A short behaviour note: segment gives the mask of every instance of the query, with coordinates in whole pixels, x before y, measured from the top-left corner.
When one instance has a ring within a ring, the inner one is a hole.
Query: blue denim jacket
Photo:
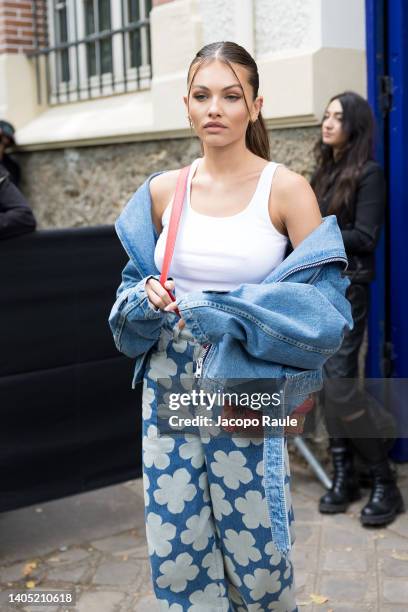
[[[282,381],[285,410],[289,413],[312,392],[322,387],[322,368],[326,360],[340,348],[346,328],[353,328],[350,303],[344,296],[350,281],[342,275],[348,264],[336,216],[330,215],[277,267],[259,284],[245,283],[228,292],[202,291],[191,293],[177,298],[178,309],[199,344],[206,344],[200,366],[202,380],[247,379],[278,379]],[[132,386],[142,380],[147,356],[158,340],[165,317],[177,318],[175,314],[156,310],[148,300],[144,285],[150,276],[160,277],[154,262],[154,251],[158,234],[152,221],[149,182],[157,173],[150,176],[131,198],[115,223],[117,233],[129,257],[109,318],[109,322],[117,349],[136,361]],[[290,547],[290,532],[284,498],[284,457],[282,437],[266,436],[264,445],[265,483],[276,544],[285,553]]]

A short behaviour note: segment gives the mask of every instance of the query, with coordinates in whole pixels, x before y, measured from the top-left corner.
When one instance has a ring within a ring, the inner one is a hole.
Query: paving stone
[[[318,546],[320,527],[319,525],[305,524],[296,524],[295,522],[296,540],[304,546],[312,546],[316,547]]]
[[[82,549],[77,548],[73,548],[63,552],[58,551],[56,552],[46,559],[47,563],[54,565],[67,563],[71,563],[81,561],[86,558],[90,556],[89,552]]]
[[[408,581],[403,578],[384,578],[383,583],[383,597],[385,602],[403,604],[407,605],[408,599]]]
[[[29,576],[37,579],[46,572],[46,580],[54,581],[50,587],[41,582],[41,588],[52,588],[60,582],[67,589],[75,587],[82,581],[78,605],[74,610],[60,606],[58,612],[124,612],[160,612],[152,589],[141,497],[143,493],[142,478],[86,494],[86,515],[82,514],[84,494],[61,500],[54,506],[43,505],[44,513],[36,514],[34,508],[3,514],[1,518],[2,535],[7,532],[4,563],[9,565],[0,566],[0,581],[4,587],[0,595],[0,612],[16,612],[17,608],[7,603],[8,582],[24,583],[23,570],[27,562],[35,559],[39,565]],[[318,500],[324,489],[311,474],[303,474],[297,487],[298,474],[292,470],[293,479],[292,496],[295,514],[296,541],[292,552],[299,612],[408,612],[408,562],[392,555],[408,555],[407,514],[403,514],[387,528],[367,529],[361,526],[358,516],[364,501],[357,502],[345,513],[329,516],[318,513]],[[318,593],[329,597],[327,604],[313,605],[310,600],[310,593]],[[24,526],[22,536],[9,535],[19,527],[20,518]],[[52,612],[52,608],[31,606],[32,612]],[[63,543],[69,550],[57,550]],[[378,570],[379,584],[377,586],[375,566]],[[408,484],[408,464],[405,476]],[[108,515],[105,506],[109,498]],[[39,524],[46,517],[47,524]],[[71,520],[74,512],[77,520]],[[141,512],[134,513],[136,506]]]
[[[317,569],[318,557],[318,552],[315,547],[305,547],[300,543],[296,542],[292,550],[292,559],[296,570],[305,570],[314,571]]]
[[[3,610],[3,605],[4,607],[8,604],[9,600],[9,594],[11,593],[12,589],[0,589],[0,610]]]
[[[149,558],[148,548],[146,542],[144,542],[144,543],[128,551],[129,556],[136,558],[138,558],[148,560]]]
[[[15,564],[5,567],[0,568],[0,582],[5,583],[18,581],[24,578],[23,570],[26,565],[26,562],[20,563]]]
[[[321,519],[321,523],[326,527],[346,528],[347,529],[356,527],[361,528],[360,523],[356,519],[359,515],[350,511],[346,513],[341,513],[333,515],[326,514],[320,515]]]
[[[346,550],[324,551],[321,562],[321,570],[326,571],[347,571],[366,572],[368,569],[367,551],[352,549],[350,550]]]
[[[372,537],[375,542],[378,551],[385,550],[403,549],[406,548],[406,540],[395,534],[393,534],[389,531],[386,531],[383,537],[374,535]]]
[[[314,587],[316,579],[316,575],[303,570],[295,571],[295,579],[296,593],[303,598],[305,598],[304,593],[309,593],[314,591]]]
[[[23,608],[24,611],[29,612],[59,612],[59,606],[44,606],[37,605],[33,606],[27,606]]]
[[[322,544],[324,549],[343,549],[351,547],[356,550],[362,549],[374,550],[374,542],[371,536],[358,524],[357,524],[347,529],[343,527],[331,526],[324,525],[322,528]]]
[[[103,561],[99,566],[92,580],[93,584],[120,585],[130,585],[134,591],[146,591],[146,589],[151,588],[150,568],[146,562],[130,559],[126,561],[112,560]]]
[[[48,580],[55,581],[59,581],[77,583],[84,577],[88,570],[88,566],[83,564],[75,564],[75,565],[59,567],[54,569],[50,570],[47,575]]]
[[[360,603],[356,605],[348,604],[343,605],[341,604],[333,604],[329,602],[323,606],[319,605],[315,606],[314,612],[329,612],[330,610],[334,612],[361,612],[365,611],[370,612],[377,612],[377,607],[371,603]]]
[[[160,612],[159,604],[155,595],[153,593],[148,595],[144,596],[134,603],[135,607],[131,607],[134,612],[146,612],[147,610],[150,612]]]
[[[124,554],[139,549],[145,541],[139,537],[135,537],[132,533],[126,533],[90,542],[93,547],[104,552]]]
[[[408,549],[403,550],[383,551],[379,551],[378,564],[380,574],[390,577],[408,577]]]
[[[395,533],[407,539],[408,544],[408,514],[405,513],[398,516],[394,522],[388,528],[391,533]]]
[[[122,592],[101,590],[101,591],[88,592],[81,595],[77,602],[75,612],[116,612],[117,607],[124,598],[124,594]]]
[[[294,508],[294,512],[295,520],[298,524],[301,522],[308,522],[319,523],[321,519],[320,514],[317,509],[317,508],[310,505],[305,504],[303,507],[301,506]]]
[[[322,574],[320,578],[318,592],[323,595],[328,597],[331,602],[338,602],[343,604],[348,603],[354,603],[366,601],[372,599],[373,594],[370,587],[373,587],[367,579],[367,575],[363,574],[357,576],[353,573],[332,572],[329,574]]]
[[[144,524],[144,513],[143,500],[123,485],[119,484],[47,502],[42,504],[43,511],[39,513],[35,511],[36,506],[31,506],[0,514],[1,534],[1,552],[3,564],[50,554],[63,545],[67,546],[78,547],[85,541],[96,540],[111,536],[119,531],[118,524],[122,532]]]

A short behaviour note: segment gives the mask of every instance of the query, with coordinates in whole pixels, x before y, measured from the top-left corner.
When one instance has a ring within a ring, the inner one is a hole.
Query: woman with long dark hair
[[[197,417],[208,416],[211,422],[189,433],[181,421],[181,430],[169,435],[160,426],[168,408],[178,424],[177,407],[168,403],[176,390],[188,391],[197,380],[201,391],[213,381],[266,380],[271,392],[275,382],[286,414],[320,385],[322,364],[337,348],[351,322],[351,308],[344,295],[348,282],[340,272],[348,264],[335,215],[322,221],[317,201],[307,180],[270,159],[268,134],[261,113],[263,98],[258,93],[259,77],[256,63],[249,53],[236,43],[223,41],[204,46],[195,56],[187,72],[186,114],[202,145],[202,155],[185,168],[186,186],[181,218],[170,268],[171,279],[161,280],[173,208],[180,170],[153,173],[135,193],[116,222],[116,230],[129,256],[109,321],[118,350],[136,359],[134,382],[143,382],[143,461],[147,536],[154,589],[163,611],[182,612],[226,610],[270,610],[290,612],[297,610],[291,556],[293,511],[290,499],[288,454],[283,432],[251,438],[248,434],[212,435],[210,406],[203,401]],[[289,240],[295,250],[284,258]]]
[[[372,482],[371,494],[368,502],[362,509],[360,518],[363,525],[383,525],[392,521],[398,513],[403,511],[403,501],[388,460],[387,449],[374,398],[359,387],[359,353],[363,340],[369,309],[370,283],[375,277],[375,250],[384,218],[386,188],[382,167],[373,159],[374,118],[368,102],[355,92],[347,91],[331,98],[324,114],[321,137],[315,146],[316,168],[311,180],[323,216],[335,213],[340,227],[349,263],[347,273],[351,282],[346,294],[351,303],[354,326],[346,335],[339,351],[327,361],[324,367],[325,389],[321,395],[330,442],[334,473],[331,489],[321,498],[319,508],[322,513],[344,512],[350,503],[361,498],[359,484],[353,460],[355,452],[368,465]]]

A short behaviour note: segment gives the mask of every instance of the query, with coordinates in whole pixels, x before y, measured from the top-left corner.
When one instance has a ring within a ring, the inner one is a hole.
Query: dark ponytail
[[[248,72],[248,81],[252,88],[254,101],[258,95],[259,83],[259,78],[258,69],[256,63],[250,54],[241,46],[236,43],[228,41],[222,41],[209,44],[205,46],[197,53],[190,66],[188,72],[187,80],[188,90],[188,99],[189,101],[191,87],[195,73],[202,64],[216,59],[222,61],[228,65],[234,74],[241,86],[242,91],[244,92],[242,85],[231,63],[239,64],[245,67]],[[255,122],[250,121],[247,128],[245,140],[247,148],[253,153],[269,161],[270,159],[270,148],[268,135],[264,121],[260,111]],[[244,94],[244,100],[249,114],[251,114]],[[191,73],[195,67],[194,74]]]

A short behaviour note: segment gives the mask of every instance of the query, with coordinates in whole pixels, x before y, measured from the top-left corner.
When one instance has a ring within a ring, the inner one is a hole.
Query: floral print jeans
[[[186,326],[179,332],[174,314],[174,327],[168,321],[162,328],[159,342],[148,358],[143,385],[143,467],[146,531],[154,590],[161,610],[171,612],[260,612],[264,611],[287,612],[297,611],[292,561],[289,554],[280,553],[273,543],[269,516],[263,484],[263,438],[247,438],[236,436],[216,438],[191,434],[157,435],[157,381],[162,378],[187,377],[191,380],[194,361],[201,347]]]

